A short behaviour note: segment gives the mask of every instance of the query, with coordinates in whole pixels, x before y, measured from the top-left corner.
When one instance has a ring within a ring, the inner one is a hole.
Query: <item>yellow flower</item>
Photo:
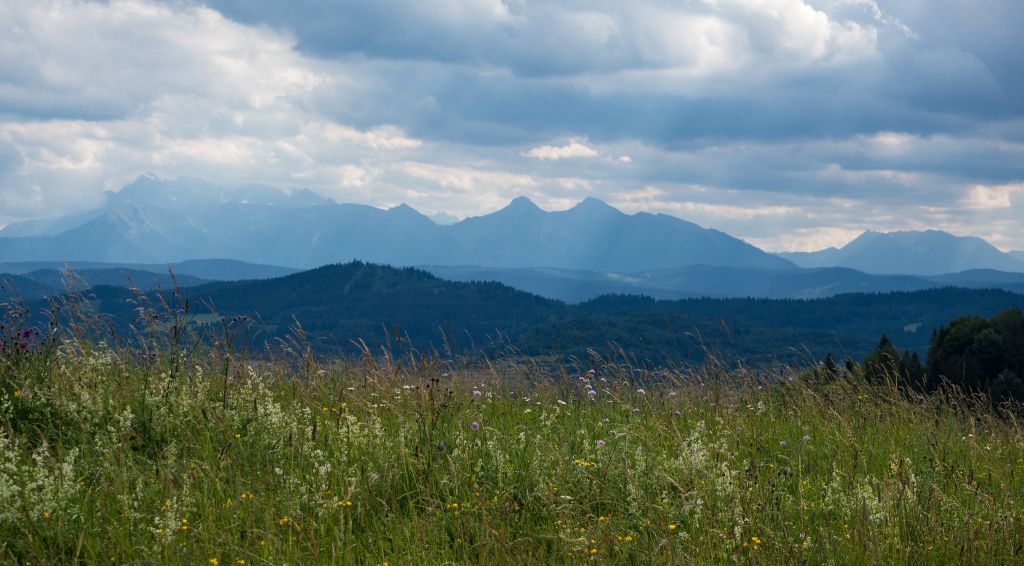
[[[287,517],[282,517],[278,522],[278,526],[283,526],[287,525],[290,521],[291,520]]]
[[[212,558],[208,560],[208,564],[211,566],[218,566],[219,562],[217,558]]]
[[[670,531],[674,531],[677,527],[677,525],[675,524],[670,524],[669,523],[668,528]]]
[[[754,537],[751,537],[751,541],[756,545],[760,545],[762,542],[760,538],[756,536],[752,536]]]
[[[623,539],[627,542],[631,542],[633,539],[634,538],[630,535],[626,535]]]
[[[348,500],[341,501],[343,500],[339,500],[336,505],[338,507],[351,507],[352,503]]]
[[[22,392],[19,390],[15,390],[13,393],[14,398],[19,398],[22,396]]]
[[[236,433],[235,436],[236,439],[240,439],[241,437],[240,433]]]
[[[594,548],[590,549],[590,555],[595,555],[598,553],[598,549]]]

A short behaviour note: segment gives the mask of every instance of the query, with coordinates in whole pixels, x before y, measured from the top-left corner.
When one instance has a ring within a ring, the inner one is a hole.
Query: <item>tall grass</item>
[[[360,362],[318,359],[300,346],[292,358],[270,361],[219,348],[129,348],[69,335],[46,343],[34,336],[25,349],[5,343],[0,376],[0,563],[216,564],[657,563],[859,564],[1022,563],[1024,548],[1024,435],[1014,413],[996,414],[986,403],[956,394],[922,397],[843,375],[826,382],[808,382],[792,370],[763,374],[711,366],[654,373],[598,360],[570,370],[518,363],[459,366],[415,358],[405,363],[369,354]]]

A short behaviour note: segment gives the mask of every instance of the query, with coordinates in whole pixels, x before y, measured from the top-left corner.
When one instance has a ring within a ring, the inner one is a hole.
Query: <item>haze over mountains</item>
[[[190,180],[165,181],[144,176],[109,198],[104,206],[90,214],[5,227],[0,236],[0,261],[81,260],[116,262],[159,262],[203,258],[223,258],[302,268],[355,259],[401,266],[429,264],[510,267],[555,266],[562,268],[629,272],[699,264],[786,268],[792,264],[733,237],[667,215],[642,213],[627,215],[595,199],[587,199],[568,211],[544,212],[526,198],[518,198],[501,211],[443,226],[405,205],[386,210],[363,205],[335,204],[304,191],[288,194],[266,187],[228,191]]]
[[[778,253],[800,267],[847,267],[868,273],[891,274],[936,275],[978,269],[992,269],[1004,271],[1024,271],[1024,256],[1019,252],[1004,253],[978,237],[959,237],[941,231],[930,230],[921,232],[899,232],[883,233],[868,231],[841,248],[830,248],[816,252]]]
[[[273,277],[321,265],[358,260],[398,266],[424,266],[437,276],[459,281],[492,280],[547,297],[576,302],[610,293],[639,294],[668,299],[704,296],[727,297],[816,298],[851,292],[905,291],[947,286],[1002,289],[1024,293],[1024,252],[1003,253],[980,238],[958,237],[942,232],[867,232],[843,247],[808,253],[769,254],[730,235],[663,214],[625,214],[597,199],[587,198],[569,210],[546,212],[522,196],[495,213],[460,220],[442,213],[430,218],[405,205],[385,210],[363,205],[337,204],[306,189],[288,192],[261,185],[230,189],[193,179],[164,180],[145,175],[116,193],[109,193],[101,208],[71,216],[12,224],[0,230],[0,272],[27,275],[33,282],[21,281],[18,287],[35,292],[56,286],[62,261],[67,260],[93,284],[116,284],[124,279],[123,269],[159,274],[151,277],[133,271],[143,288],[166,284],[166,264],[173,261],[176,274],[192,277],[188,283]]]

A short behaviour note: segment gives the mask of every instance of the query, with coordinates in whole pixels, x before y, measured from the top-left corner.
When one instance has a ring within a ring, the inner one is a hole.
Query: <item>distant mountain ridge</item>
[[[641,295],[666,300],[704,297],[727,298],[816,299],[851,293],[882,293],[952,287],[976,289],[999,289],[1024,294],[1024,273],[1012,273],[990,270],[976,270],[933,276],[889,275],[868,274],[848,268],[830,268],[772,269],[698,265],[636,273],[622,273],[536,268],[509,269],[459,266],[422,266],[428,271],[441,278],[459,281],[495,281],[517,289],[572,303],[586,301],[607,294]]]
[[[495,267],[549,267],[631,272],[701,264],[790,269],[793,264],[728,235],[665,214],[625,214],[592,197],[566,211],[545,212],[523,196],[496,212],[443,226],[405,204],[386,210],[364,205],[338,204],[305,191],[288,193],[265,187],[225,190],[203,182],[187,179],[168,181],[146,176],[108,197],[107,203],[94,213],[43,222],[15,224],[0,231],[0,262],[51,260],[153,263],[210,258],[228,258],[247,262],[305,268],[355,259],[398,266],[423,265],[475,265]]]
[[[784,252],[776,254],[801,267],[809,268],[832,267],[845,267],[873,274],[898,274],[930,276],[979,269],[992,269],[1010,272],[1024,272],[1024,259],[1009,253],[1002,252],[981,238],[955,236],[946,232],[929,230],[925,231],[905,231],[884,233],[868,231],[841,248],[829,248],[816,252]]]

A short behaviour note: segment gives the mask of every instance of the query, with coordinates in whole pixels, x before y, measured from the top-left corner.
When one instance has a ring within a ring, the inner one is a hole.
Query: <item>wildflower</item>
[[[606,445],[606,441],[600,439],[596,441],[596,445],[599,447],[602,447]]]
[[[626,542],[631,542],[633,539],[634,538],[630,535],[626,535],[623,540]]]
[[[336,505],[338,507],[351,507],[353,503],[349,500],[339,500]]]
[[[240,433],[236,433],[235,436],[236,439],[240,439],[241,438],[241,434]]]
[[[642,388],[636,390],[637,394],[642,395],[646,395],[646,390]]]
[[[802,441],[805,442],[805,443],[810,441],[811,440],[811,436],[807,435],[805,435],[802,437]]]
[[[472,396],[476,399],[481,397],[482,396],[482,392],[478,390],[474,389],[472,392]]]
[[[591,370],[588,370],[587,374],[592,377],[593,376],[597,373],[596,372],[594,369],[589,369]]]
[[[13,393],[14,398],[20,398],[22,394],[23,393],[19,390],[15,390]]]
[[[218,566],[219,562],[217,558],[211,558],[208,560],[208,564],[211,566]]]
[[[634,408],[632,411],[632,413],[636,414],[640,413],[640,409],[638,408]]]
[[[278,521],[278,525],[281,526],[285,526],[289,524],[290,520],[288,517],[283,517]]]
[[[681,416],[681,412],[677,410],[673,410],[671,414],[672,417],[679,417]]]
[[[557,399],[556,402],[561,405],[566,405],[568,404],[564,401],[560,399]]]
[[[589,389],[587,392],[587,394],[591,397],[593,397],[597,395],[597,391],[593,389]]]
[[[672,523],[668,525],[668,529],[671,531],[674,531],[677,527],[677,525],[673,523]]]
[[[780,439],[779,444],[782,447],[786,447],[787,445],[786,441],[785,440],[781,440]]]
[[[480,423],[475,421],[471,423],[470,427],[472,431],[478,431],[480,427]]]

